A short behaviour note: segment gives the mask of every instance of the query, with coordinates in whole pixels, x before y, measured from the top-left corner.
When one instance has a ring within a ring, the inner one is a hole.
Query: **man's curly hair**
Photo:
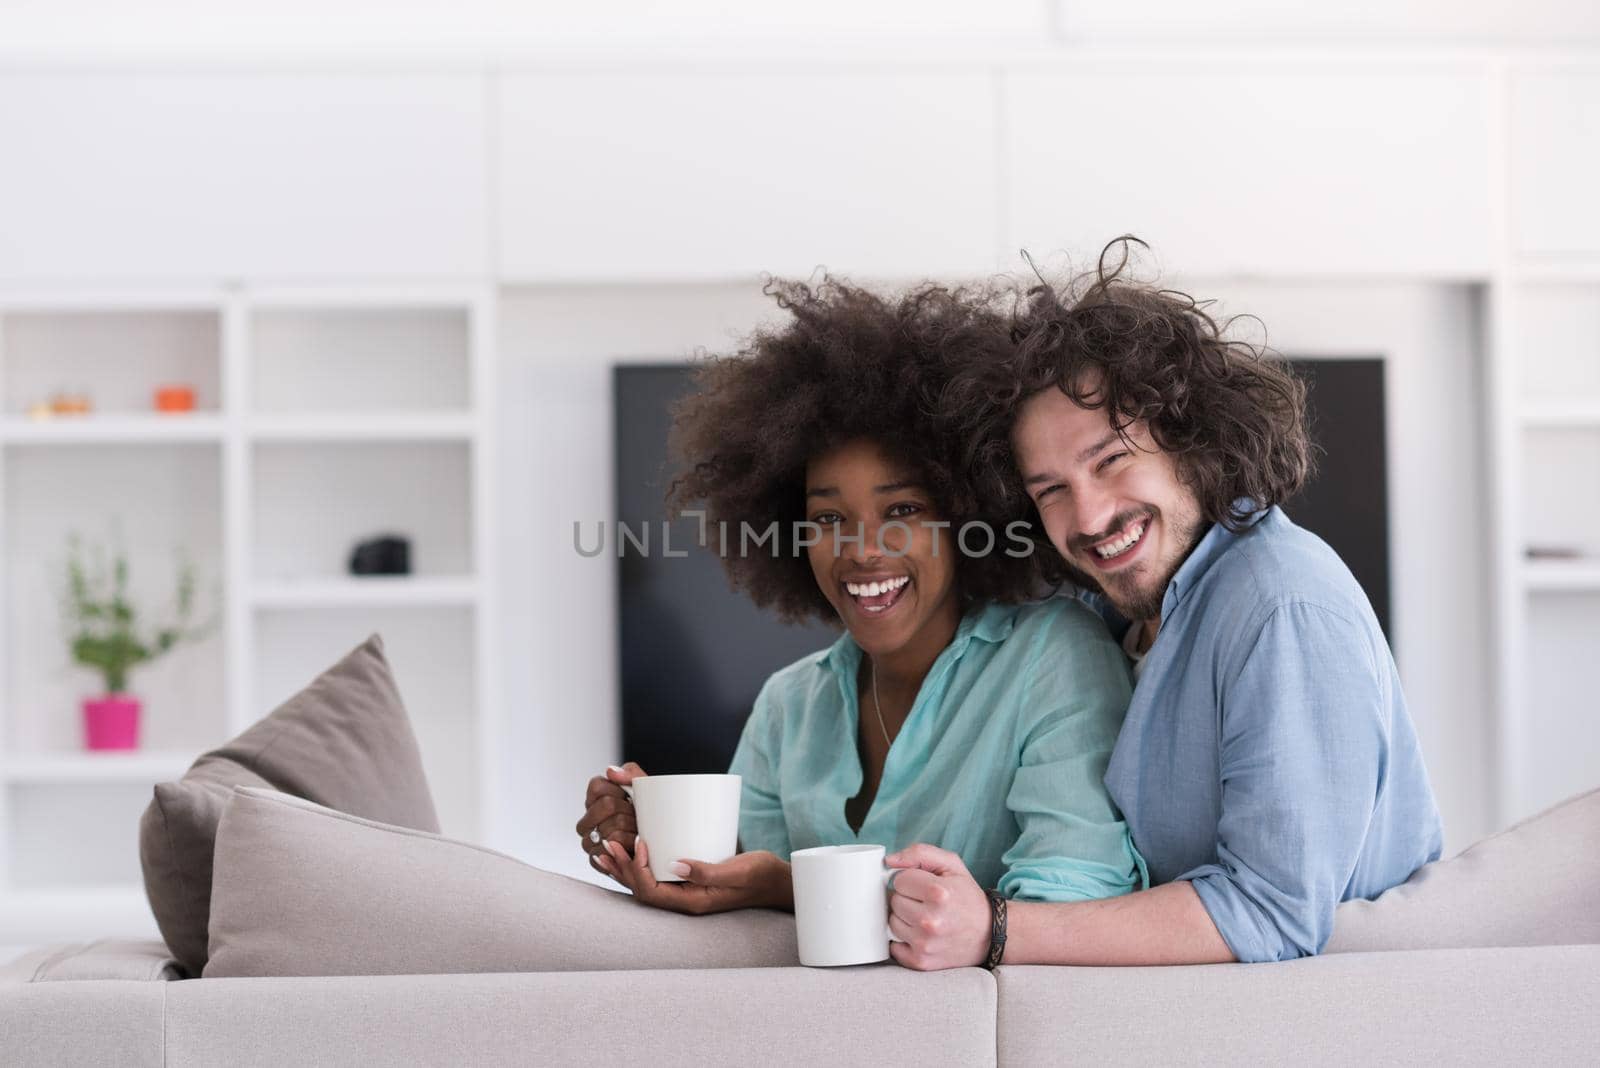
[[[1009,318],[993,304],[990,291],[926,284],[892,298],[829,276],[819,282],[771,281],[763,289],[790,317],[784,324],[755,331],[736,354],[706,357],[697,368],[696,390],[675,408],[672,446],[683,472],[668,489],[670,507],[703,506],[708,530],[727,522],[728,540],[722,560],[732,585],[789,621],[817,618],[836,623],[837,615],[817,585],[804,548],[797,546],[794,523],[806,519],[805,474],[809,460],[852,440],[869,439],[913,472],[950,528],[941,532],[939,551],[955,554],[959,591],[967,599],[1018,602],[1029,598],[1038,580],[1032,558],[1007,557],[1000,549],[981,557],[960,554],[954,537],[966,521],[990,521],[962,467],[962,442],[937,435],[931,409],[943,389],[942,371],[962,358],[1001,357],[1010,349]],[[762,532],[777,521],[776,555],[767,544],[740,553],[741,523]],[[994,526],[996,545],[1003,544],[1001,527]]]
[[[1291,498],[1313,473],[1313,457],[1307,429],[1305,384],[1271,351],[1227,336],[1235,320],[1217,321],[1191,295],[1129,278],[1133,246],[1145,243],[1126,234],[1104,247],[1096,267],[1061,286],[1038,284],[1015,298],[1011,353],[999,359],[974,359],[953,373],[939,403],[942,431],[964,437],[975,478],[996,510],[1033,516],[1011,449],[1010,434],[1024,401],[1045,388],[1059,388],[1082,407],[1109,410],[1113,426],[1123,432],[1137,420],[1146,423],[1157,446],[1175,457],[1180,475],[1195,492],[1204,518],[1238,532],[1247,524],[1252,509],[1237,504],[1246,499],[1264,508]],[[1043,562],[1052,580],[1064,577],[1045,554]]]

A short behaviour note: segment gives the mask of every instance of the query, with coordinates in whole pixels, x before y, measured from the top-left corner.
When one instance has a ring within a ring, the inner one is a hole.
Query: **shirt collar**
[[[1174,574],[1164,595],[1161,616],[1164,622],[1206,574],[1210,567],[1234,545],[1244,532],[1235,533],[1221,523],[1214,523]],[[1233,503],[1234,511],[1247,513],[1246,532],[1277,507],[1259,508],[1250,498],[1240,498]]]
[[[972,640],[996,643],[1004,640],[1011,632],[1017,612],[1017,606],[991,603],[970,609],[961,620],[949,646],[941,652],[940,657],[960,658]],[[860,666],[862,651],[846,630],[828,650],[822,660],[822,664],[853,685]]]

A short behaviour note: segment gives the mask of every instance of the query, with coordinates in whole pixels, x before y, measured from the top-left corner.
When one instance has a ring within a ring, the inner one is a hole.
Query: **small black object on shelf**
[[[410,548],[408,539],[395,535],[385,535],[359,542],[352,551],[349,562],[350,573],[356,575],[404,575],[410,573]]]

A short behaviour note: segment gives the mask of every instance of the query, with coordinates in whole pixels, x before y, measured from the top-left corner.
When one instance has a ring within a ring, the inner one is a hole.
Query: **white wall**
[[[1071,64],[1020,65],[1003,78],[1003,165],[1006,171],[1006,248],[1093,250],[1120,228],[1149,239],[1170,268],[1189,272],[1262,274],[1270,277],[1380,274],[1456,278],[1484,276],[1492,259],[1491,122],[1482,68],[1468,64],[1365,64],[1350,61],[1258,59],[1227,63],[1085,57]]]
[[[772,70],[746,66],[732,70],[619,70],[508,75],[495,86],[502,137],[498,149],[498,276],[515,281],[602,281],[723,279],[769,272],[808,274],[819,264],[855,271],[937,273],[991,268],[1000,211],[994,78],[979,66],[963,70]]]
[[[1514,4],[1485,0],[1342,0],[1337,4],[1285,0],[1172,0],[1056,0],[1062,34],[1071,37],[1158,39],[1195,38],[1205,41],[1240,38],[1263,43],[1314,36],[1325,43],[1345,44],[1381,39],[1433,44],[1490,40],[1500,43],[1560,40],[1568,43],[1600,36],[1600,10],[1589,0],[1527,0]]]
[[[610,366],[615,360],[683,359],[699,345],[722,349],[773,311],[753,282],[699,286],[526,287],[509,291],[501,302],[502,571],[508,589],[523,592],[505,604],[505,696],[510,727],[505,753],[507,848],[532,862],[580,876],[588,874],[573,831],[586,779],[619,757],[614,557],[580,558],[572,547],[572,521],[614,517]],[[1483,481],[1477,426],[1479,404],[1478,300],[1468,287],[1176,279],[1200,295],[1221,297],[1222,311],[1259,313],[1275,346],[1296,356],[1387,355],[1394,632],[1402,677],[1424,746],[1451,844],[1464,845],[1491,829],[1485,744],[1489,729]]]
[[[29,281],[322,278],[362,280],[475,275],[487,269],[488,103],[483,78],[468,75],[305,73],[270,75],[0,71],[0,280]]]
[[[0,7],[0,54],[55,58],[65,55],[196,57],[215,59],[218,55],[383,56],[423,54],[486,57],[517,50],[583,47],[604,52],[623,40],[658,50],[673,43],[698,39],[741,40],[812,38],[832,42],[864,37],[881,44],[910,38],[1049,39],[1055,15],[1053,0],[809,0],[805,4],[773,0],[616,0],[600,5],[562,0],[305,0],[10,0]]]
[[[903,47],[907,41],[1065,43],[1134,41],[1264,44],[1301,41],[1339,45],[1384,41],[1408,44],[1571,44],[1600,40],[1600,12],[1590,0],[1400,0],[1349,0],[1339,5],[1307,0],[871,0],[810,0],[806,4],[775,0],[613,0],[602,5],[553,0],[223,0],[10,0],[0,8],[0,57],[188,57],[215,60],[219,55],[388,57],[399,55],[489,57],[561,46],[603,52],[625,43],[652,51],[694,41],[810,41],[822,47]]]

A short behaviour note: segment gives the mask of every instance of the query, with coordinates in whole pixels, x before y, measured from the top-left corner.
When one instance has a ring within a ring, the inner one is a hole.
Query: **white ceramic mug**
[[[889,941],[898,941],[888,929],[889,903],[888,880],[901,869],[884,868],[885,848],[881,845],[844,845],[808,848],[792,852],[790,858],[800,961],[803,965],[828,967],[879,962],[889,958]]]
[[[672,864],[684,859],[716,863],[729,859],[737,852],[739,815],[742,780],[739,775],[727,774],[642,775],[623,788],[634,805],[639,836],[646,842],[652,874],[658,882],[681,882],[684,878],[672,872]]]

